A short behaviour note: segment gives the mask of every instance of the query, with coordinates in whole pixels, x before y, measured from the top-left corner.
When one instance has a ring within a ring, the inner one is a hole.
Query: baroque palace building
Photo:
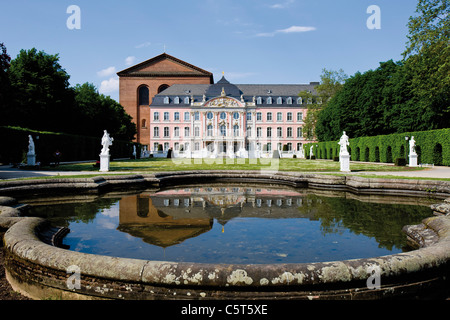
[[[119,72],[120,94],[120,103],[132,117],[137,126],[136,142],[143,144],[149,152],[155,156],[164,154],[171,148],[175,157],[213,158],[221,156],[247,158],[271,157],[274,150],[279,150],[282,157],[304,157],[303,144],[313,142],[303,139],[303,126],[310,100],[299,95],[302,92],[316,93],[314,89],[318,82],[307,84],[231,84],[224,76],[215,84],[213,74],[167,54],[163,54]]]

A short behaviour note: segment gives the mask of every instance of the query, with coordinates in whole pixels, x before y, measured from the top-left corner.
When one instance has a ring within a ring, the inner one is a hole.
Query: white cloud
[[[119,89],[119,79],[115,77],[112,77],[112,78],[102,81],[100,86],[99,91],[102,94],[106,94],[118,91]]]
[[[273,5],[268,6],[271,8],[274,9],[284,9],[288,7],[293,3],[294,3],[294,0],[288,0],[282,3],[278,3]]]
[[[114,66],[112,66],[97,72],[97,75],[100,77],[107,77],[112,75],[116,73],[116,70]]]
[[[255,36],[262,37],[272,37],[276,35],[276,34],[283,33],[287,34],[290,33],[300,33],[305,32],[314,31],[317,29],[314,27],[296,26],[292,26],[290,27],[285,29],[277,30],[273,32],[265,33],[259,33]]]
[[[136,49],[138,49],[150,46],[152,44],[149,42],[145,42],[140,44],[135,46]]]
[[[125,59],[125,64],[128,66],[130,66],[134,64],[136,60],[136,57],[134,56],[130,56]]]

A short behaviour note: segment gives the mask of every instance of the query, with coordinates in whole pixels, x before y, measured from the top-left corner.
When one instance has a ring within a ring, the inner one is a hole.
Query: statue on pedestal
[[[35,153],[35,145],[33,139],[31,135],[27,136],[29,137],[28,154],[29,155],[34,155]]]
[[[114,139],[110,137],[110,136],[107,132],[107,130],[104,130],[104,134],[101,141],[102,146],[101,155],[109,155],[109,148],[114,140]]]
[[[415,148],[415,142],[416,142],[414,138],[414,136],[412,136],[409,142],[410,148],[409,154],[411,155],[415,155],[417,154]]]
[[[349,155],[347,148],[348,145],[349,147],[349,137],[347,136],[345,130],[342,135],[339,142],[338,143],[340,146],[340,155]]]

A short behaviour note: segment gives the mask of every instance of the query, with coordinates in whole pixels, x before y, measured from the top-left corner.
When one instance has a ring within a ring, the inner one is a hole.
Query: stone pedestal
[[[100,172],[105,172],[109,171],[110,155],[100,155]]]
[[[30,166],[35,166],[36,164],[36,154],[29,154],[28,152],[27,157],[27,165]]]
[[[340,171],[343,172],[350,172],[350,155],[340,155]]]
[[[418,158],[417,160],[418,156],[417,154],[410,154],[409,157],[409,166],[412,167],[417,167],[418,165]]]

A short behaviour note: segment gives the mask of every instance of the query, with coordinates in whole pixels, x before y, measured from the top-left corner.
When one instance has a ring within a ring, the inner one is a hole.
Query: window
[[[221,112],[220,115],[220,119],[225,120],[226,118],[226,113],[225,112]]]
[[[287,115],[287,121],[292,121],[293,120],[292,117],[292,112],[288,112]]]
[[[169,121],[169,112],[164,112],[164,121]]]
[[[293,103],[292,98],[293,97],[288,97],[286,101],[287,104],[291,105]]]
[[[282,104],[282,99],[283,98],[279,97],[277,99],[277,104]]]
[[[153,120],[155,121],[159,121],[159,112],[154,112],[154,115]]]
[[[247,121],[251,121],[252,120],[252,116],[251,112],[247,112],[246,115],[246,119]]]
[[[166,96],[164,99],[164,104],[169,104],[169,97]]]
[[[267,115],[267,121],[272,121],[272,112],[268,112]]]
[[[154,127],[154,137],[159,137],[159,127]]]
[[[268,97],[266,103],[268,104],[272,104],[272,97]]]
[[[293,134],[293,132],[292,127],[288,127],[287,130],[287,136],[288,138],[292,138]]]
[[[239,136],[239,127],[238,125],[234,125],[233,129],[233,133],[235,137]]]
[[[307,100],[307,104],[312,104],[312,98],[308,98]]]
[[[179,112],[175,112],[174,115],[174,121],[179,121],[180,120],[180,116]]]
[[[213,113],[212,112],[208,112],[207,115],[207,119],[212,119],[213,117]]]
[[[257,127],[257,137],[261,137],[262,135],[262,128],[261,127]]]
[[[268,139],[270,137],[272,137],[272,128],[271,127],[267,127],[267,135]]]
[[[165,84],[164,84],[160,86],[159,86],[158,90],[158,94],[167,89],[168,87],[169,89],[169,85]]]
[[[139,105],[149,105],[149,91],[148,87],[144,86],[139,87],[138,96]]]
[[[174,130],[174,137],[179,137],[180,136],[180,132],[179,127],[175,127]]]
[[[164,137],[169,137],[170,133],[169,135],[169,127],[164,127]]]
[[[174,104],[179,104],[180,102],[180,98],[179,97],[175,97],[174,100]]]
[[[303,121],[303,113],[302,112],[298,112],[297,115],[297,121],[299,122]]]
[[[292,143],[287,143],[287,149],[288,151],[292,151]]]
[[[159,143],[158,142],[154,142],[153,145],[153,151],[158,151],[158,147]]]
[[[270,142],[268,143],[267,144],[267,151],[270,151],[268,152],[272,151],[272,143]]]
[[[169,143],[167,142],[165,142],[164,145],[164,151],[168,151],[169,147]]]
[[[184,99],[184,103],[186,104],[190,104],[190,98],[189,97],[185,97]]]
[[[190,121],[190,113],[188,112],[184,112],[184,121]]]
[[[277,137],[280,137],[278,138],[282,137],[282,127],[278,127],[277,130]]]
[[[263,104],[262,103],[262,99],[263,98],[259,97],[256,99],[256,103],[259,105]]]
[[[200,143],[199,142],[195,142],[194,146],[194,150],[197,151],[201,150],[200,149]]]
[[[298,127],[297,130],[297,138],[301,138],[302,136],[302,127]]]
[[[256,116],[256,120],[258,121],[262,121],[262,113],[261,112],[257,112]]]
[[[176,142],[174,144],[174,150],[178,151],[179,149],[179,144],[180,143]]]
[[[189,137],[190,135],[190,127],[185,127],[184,130],[184,135],[185,137]]]
[[[283,121],[282,112],[277,112],[277,121]]]
[[[141,124],[142,128],[146,128],[146,119],[142,119]]]
[[[251,137],[252,135],[252,128],[251,127],[247,127],[246,135],[247,137]]]
[[[302,143],[297,143],[297,151],[301,151],[302,149]]]
[[[298,97],[300,98],[297,98],[297,104],[301,105],[302,103],[303,105],[303,101],[302,97]]]
[[[207,136],[213,136],[213,127],[212,125],[208,125],[207,128]]]
[[[194,133],[195,137],[199,137],[200,135],[200,128],[199,127],[195,127],[194,129]]]
[[[233,118],[236,120],[240,119],[239,118],[239,113],[238,112],[234,112],[233,114]]]
[[[194,119],[195,121],[199,121],[200,119],[200,114],[198,111],[194,113]]]
[[[220,128],[220,135],[222,136],[226,136],[226,127],[225,125],[221,125]]]

